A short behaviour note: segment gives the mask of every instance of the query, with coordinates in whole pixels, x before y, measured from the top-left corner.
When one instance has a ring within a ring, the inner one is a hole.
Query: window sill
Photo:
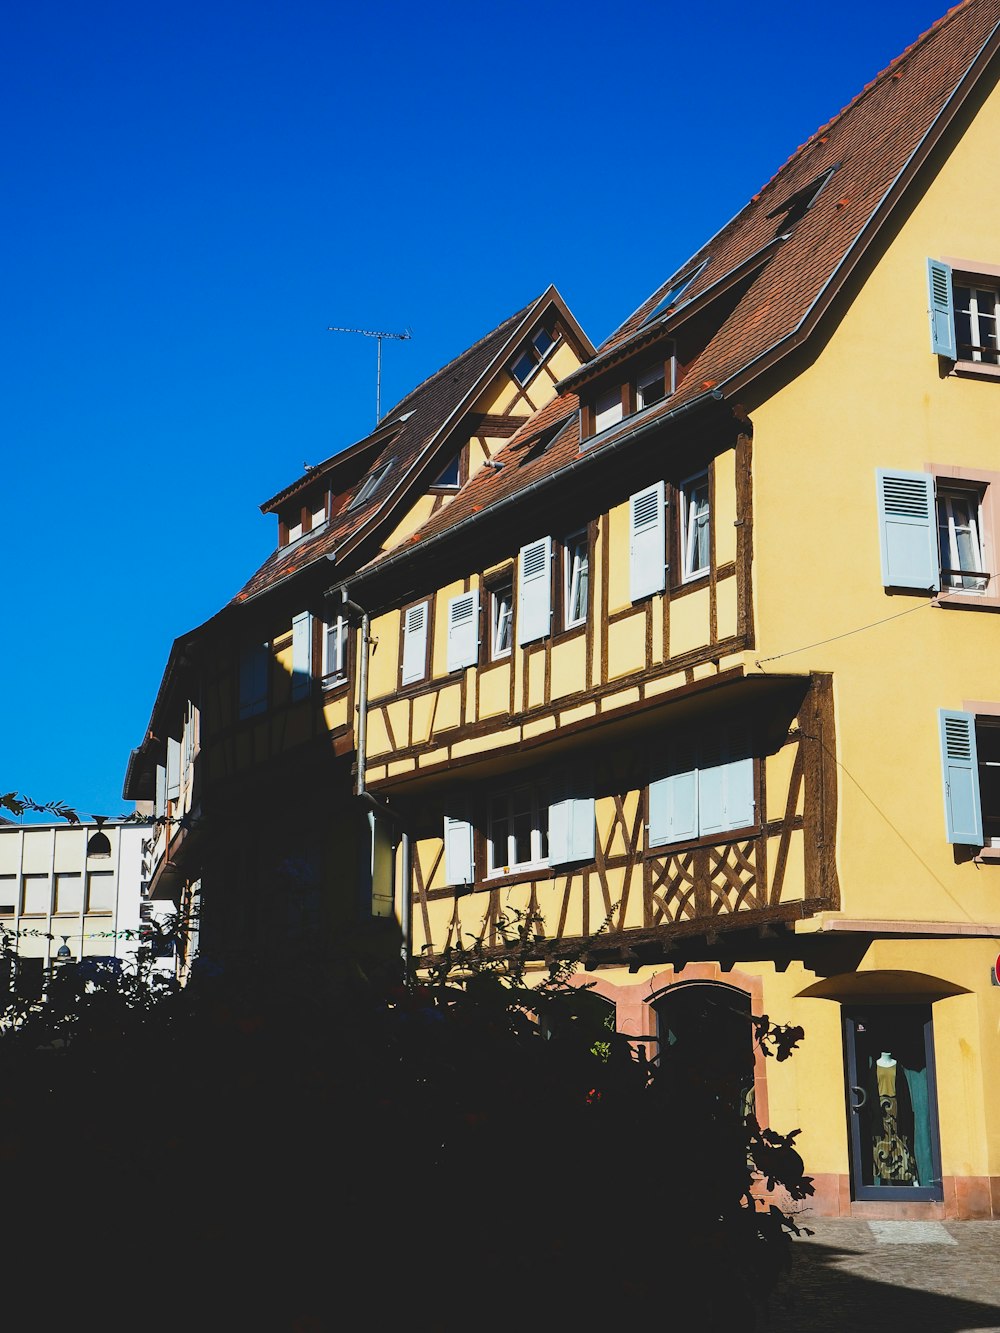
[[[942,592],[934,596],[932,605],[941,609],[967,609],[983,611],[1000,611],[1000,595],[988,595],[953,592]]]
[[[655,856],[717,846],[730,843],[745,841],[759,836],[760,828],[755,824],[738,829],[723,831],[719,833],[682,841],[646,844],[645,857]]]
[[[956,377],[995,380],[1000,379],[1000,365],[973,361],[956,360],[949,374]]]
[[[484,890],[504,887],[533,880],[553,878],[555,869],[546,862],[519,867],[506,873],[499,872],[489,873],[482,879],[478,881],[476,887]]]
[[[981,848],[972,858],[975,863],[1000,863],[1000,847],[987,846]]]

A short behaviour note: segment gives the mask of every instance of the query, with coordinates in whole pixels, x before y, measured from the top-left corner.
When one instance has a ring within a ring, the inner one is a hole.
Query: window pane
[[[113,912],[115,896],[113,872],[90,872],[87,876],[87,899],[86,908],[87,912]]]
[[[683,570],[685,578],[708,569],[710,556],[709,547],[709,497],[708,480],[706,476],[687,486],[683,511],[686,530],[684,534]]]
[[[554,344],[554,340],[546,328],[540,328],[533,337],[532,342],[540,357],[544,357]]]
[[[662,399],[665,395],[665,381],[663,364],[660,364],[639,376],[637,382],[637,408],[640,410]]]
[[[582,623],[587,617],[589,571],[588,546],[585,536],[571,540],[566,551],[566,625],[570,626]]]
[[[0,916],[14,916],[17,894],[16,875],[0,875]]]
[[[621,390],[617,387],[598,397],[595,404],[594,432],[598,433],[621,420],[623,413]]]
[[[25,875],[23,879],[22,892],[22,913],[28,915],[47,915],[50,909],[51,895],[51,886],[48,877],[43,875]]]
[[[55,876],[55,913],[71,913],[78,914],[83,908],[83,880],[80,874],[64,874],[60,873]]]
[[[492,656],[497,657],[507,655],[511,649],[512,612],[513,607],[512,592],[512,585],[506,585],[493,593],[493,643]]]
[[[522,384],[527,380],[535,366],[536,362],[536,358],[531,352],[525,351],[513,364],[511,368],[511,373],[518,382]]]
[[[446,465],[437,479],[434,484],[437,487],[446,487],[453,488],[459,486],[460,458],[457,454],[454,459]]]

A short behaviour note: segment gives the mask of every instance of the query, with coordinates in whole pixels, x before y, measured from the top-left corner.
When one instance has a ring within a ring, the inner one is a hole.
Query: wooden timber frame
[[[694,940],[711,947],[721,936],[748,929],[764,932],[821,911],[838,909],[840,896],[835,860],[837,809],[836,750],[831,677],[817,674],[809,678],[808,690],[778,749],[755,762],[757,825],[717,840],[650,848],[645,845],[647,802],[639,762],[620,753],[614,776],[620,788],[610,794],[614,815],[599,828],[595,859],[587,865],[486,880],[480,857],[476,884],[459,887],[440,886],[444,850],[439,839],[416,838],[413,865],[414,916],[420,967],[430,968],[461,949],[499,960],[518,947],[528,959],[546,962],[572,957],[587,965],[668,961],[672,953]],[[774,775],[780,769],[788,774],[779,786]]]

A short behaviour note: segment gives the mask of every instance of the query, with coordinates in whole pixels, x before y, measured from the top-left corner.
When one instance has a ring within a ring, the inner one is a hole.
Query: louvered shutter
[[[548,843],[550,864],[556,865],[593,860],[595,853],[596,841],[595,801],[593,796],[571,795],[563,791],[549,804]]]
[[[168,736],[166,748],[166,796],[168,800],[174,801],[178,800],[180,792],[180,770],[181,748],[180,742]]]
[[[663,590],[665,586],[665,522],[664,483],[660,482],[630,497],[630,592],[632,602]]]
[[[416,682],[424,677],[426,670],[426,657],[428,604],[423,602],[407,609],[404,616],[404,632],[402,674],[402,684],[406,684]]]
[[[479,595],[476,590],[450,599],[448,606],[448,625],[447,668],[449,672],[459,670],[475,664],[478,658],[479,636]]]
[[[240,681],[239,715],[242,719],[267,711],[267,691],[268,669],[270,654],[269,646],[265,644],[244,650],[240,657]]]
[[[518,641],[521,646],[547,636],[550,631],[551,607],[551,537],[546,537],[521,548],[519,562]]]
[[[308,611],[294,616],[292,623],[292,680],[291,691],[293,700],[298,700],[308,696],[311,688],[312,666],[312,616]]]
[[[648,845],[652,846],[691,839],[697,837],[699,824],[698,811],[699,803],[698,770],[692,770],[673,774],[649,783],[649,810]]]
[[[448,885],[472,884],[474,880],[473,835],[472,825],[467,820],[444,815],[445,879]]]
[[[940,590],[934,481],[928,474],[877,470],[877,485],[882,577],[884,586],[934,591]]]
[[[983,846],[983,828],[974,714],[941,709],[939,719],[947,841],[956,844]]]
[[[928,258],[928,281],[932,352],[954,360],[957,354],[952,285],[952,270],[948,264]]]

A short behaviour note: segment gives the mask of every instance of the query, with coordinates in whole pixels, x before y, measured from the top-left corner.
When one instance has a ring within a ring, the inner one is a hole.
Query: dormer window
[[[523,387],[533,376],[537,370],[559,342],[559,334],[541,325],[535,332],[528,343],[509,367],[510,374]]]
[[[303,537],[324,527],[327,521],[327,499],[325,495],[318,497],[314,494],[296,508],[290,509],[279,516],[279,547],[287,547]]]
[[[664,398],[667,391],[665,363],[661,361],[643,371],[637,376],[636,385],[636,410],[640,411]]]
[[[463,480],[463,451],[459,451],[447,464],[431,486],[431,491],[453,491],[459,489]]]
[[[594,406],[594,434],[599,433],[623,419],[623,411],[622,392],[618,385],[597,397]]]
[[[391,459],[371,473],[364,481],[347,509],[352,510],[361,506],[374,494],[388,474],[395,460]]]

